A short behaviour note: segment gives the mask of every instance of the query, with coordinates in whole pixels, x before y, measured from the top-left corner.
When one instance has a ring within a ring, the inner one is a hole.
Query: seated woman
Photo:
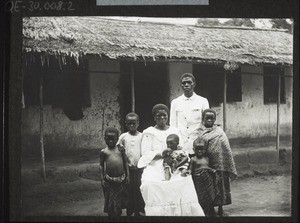
[[[164,168],[163,163],[162,152],[167,149],[166,139],[168,135],[173,134],[179,135],[179,131],[175,128],[171,127],[167,125],[169,111],[168,107],[162,104],[154,105],[152,112],[156,126],[147,128],[143,132],[143,136],[141,145],[142,155],[138,163],[138,168],[144,168],[141,181],[141,187],[140,187],[143,198],[145,202],[145,214],[148,216],[205,216],[202,209],[198,202],[197,196],[191,176],[189,175],[185,177],[180,174],[171,177],[170,181],[165,181]]]

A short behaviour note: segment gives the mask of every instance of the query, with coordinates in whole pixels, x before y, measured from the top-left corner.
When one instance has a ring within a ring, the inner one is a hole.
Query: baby
[[[167,145],[167,149],[163,151],[162,155],[164,160],[163,162],[165,175],[165,180],[170,180],[171,177],[174,172],[178,169],[178,170],[183,172],[183,169],[186,169],[188,164],[188,156],[182,149],[179,145],[179,139],[178,135],[174,134],[170,134],[167,138],[166,141]],[[177,168],[182,167],[179,169]],[[181,175],[184,176],[184,174]]]

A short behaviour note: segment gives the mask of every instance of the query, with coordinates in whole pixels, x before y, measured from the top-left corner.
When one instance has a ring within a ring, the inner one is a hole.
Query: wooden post
[[[134,65],[132,62],[131,67],[131,103],[132,109],[131,107],[132,112],[135,112],[135,92],[134,77]]]
[[[276,148],[279,153],[279,147],[280,139],[279,141],[280,131],[280,107],[281,91],[281,73],[279,73],[278,76],[278,87],[277,104],[277,123],[276,140]]]
[[[226,111],[227,95],[227,71],[225,70],[224,76],[223,91],[223,131],[226,132],[227,125],[225,124],[227,123],[226,120]]]
[[[40,92],[39,96],[40,102],[40,147],[41,153],[42,171],[43,179],[46,180],[45,162],[44,144],[43,135],[43,127],[44,123],[43,116],[43,75],[41,72],[40,85]]]

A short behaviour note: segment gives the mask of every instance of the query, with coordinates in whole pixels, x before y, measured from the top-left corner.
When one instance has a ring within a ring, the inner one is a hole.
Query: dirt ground
[[[45,182],[36,182],[36,184],[26,184],[24,180],[22,186],[22,212],[23,216],[34,215],[40,216],[44,215],[51,216],[105,216],[103,209],[104,200],[100,183],[97,179],[89,179],[85,176],[75,178],[67,178],[62,182],[49,181]],[[224,211],[230,216],[291,216],[291,175],[269,175],[267,176],[260,176],[244,177],[231,182],[232,198],[233,204],[224,207]],[[31,183],[35,179],[30,179]]]
[[[230,205],[224,207],[224,210],[231,216],[291,216],[291,175],[282,175],[280,176],[256,176],[233,181],[231,185],[233,203]]]

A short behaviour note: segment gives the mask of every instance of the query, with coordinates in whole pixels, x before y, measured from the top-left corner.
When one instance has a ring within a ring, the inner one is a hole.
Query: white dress
[[[138,163],[138,167],[140,168],[144,167],[141,181],[142,183],[140,188],[145,204],[145,212],[146,216],[204,216],[204,212],[198,202],[197,196],[191,176],[181,177],[180,174],[173,175],[169,181],[165,181],[163,163],[163,159],[153,160],[156,154],[161,152],[167,148],[166,141],[167,136],[171,134],[176,134],[180,137],[178,129],[170,127],[166,130],[159,130],[153,127],[149,127],[143,131],[143,136],[141,145],[142,151],[142,156]]]

